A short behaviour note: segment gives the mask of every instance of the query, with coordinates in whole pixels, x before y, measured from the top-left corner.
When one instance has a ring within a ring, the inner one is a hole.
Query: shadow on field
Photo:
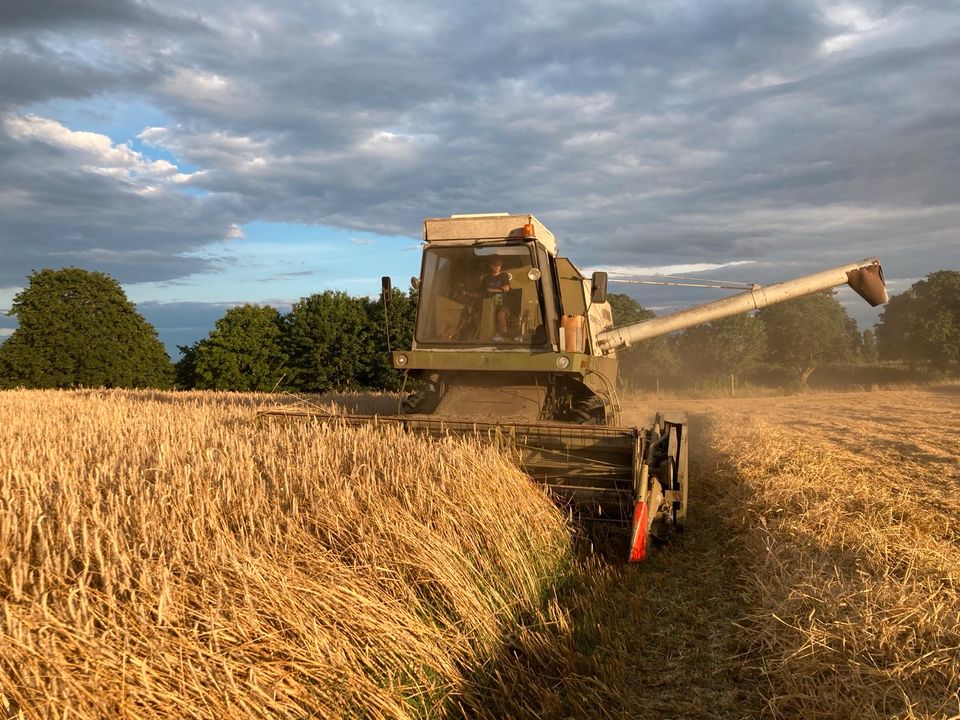
[[[545,611],[538,617],[522,619],[499,655],[474,675],[472,684],[464,689],[461,709],[464,717],[563,718],[739,718],[760,716],[762,705],[757,676],[742,660],[745,648],[737,622],[751,612],[740,590],[742,578],[753,572],[750,558],[743,555],[738,541],[748,529],[729,509],[747,501],[746,489],[719,471],[706,442],[709,418],[694,415],[691,419],[691,509],[687,531],[651,553],[645,562],[632,566],[595,556],[583,559],[570,580],[547,599]]]

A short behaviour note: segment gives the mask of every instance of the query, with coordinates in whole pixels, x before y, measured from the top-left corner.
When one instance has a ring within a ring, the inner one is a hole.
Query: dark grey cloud
[[[182,29],[189,25],[186,17],[171,16],[148,3],[130,0],[47,0],[5,0],[0,17],[0,34],[11,34],[23,31],[56,31],[62,29],[74,29],[78,27],[109,28]]]
[[[748,259],[796,273],[877,253],[885,259],[890,276],[915,277],[958,263],[960,160],[960,12],[956,3],[818,2],[587,3],[534,1],[473,5],[381,2],[251,3],[139,3],[101,0],[97,3],[15,3],[0,34],[0,97],[14,120],[0,126],[0,242],[5,258],[0,285],[13,282],[39,263],[96,264],[129,280],[169,279],[214,269],[196,250],[222,238],[231,225],[261,219],[417,236],[421,217],[488,210],[532,211],[553,228],[574,260],[592,266]],[[132,97],[160,109],[170,121],[140,136],[148,150],[172,154],[181,166],[175,181],[163,169],[105,146],[83,149],[83,138],[22,130],[29,105],[49,98]]]
[[[92,96],[123,86],[115,72],[94,67],[83,61],[78,61],[68,55],[52,62],[50,57],[37,52],[28,52],[21,49],[6,48],[0,47],[0,109],[60,98],[79,98]]]
[[[6,0],[0,10],[0,109],[59,99],[94,98],[100,94],[110,92],[140,91],[164,75],[164,65],[137,50],[142,38],[178,37],[187,40],[210,31],[196,13],[172,14],[146,3],[127,0]]]

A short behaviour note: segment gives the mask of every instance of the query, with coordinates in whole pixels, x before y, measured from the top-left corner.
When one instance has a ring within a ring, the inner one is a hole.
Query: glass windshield
[[[539,280],[530,279],[529,273],[534,266],[531,253],[532,245],[484,247],[471,246],[431,247],[425,252],[422,282],[420,293],[416,336],[419,344],[497,344],[539,346],[546,342],[541,309]]]

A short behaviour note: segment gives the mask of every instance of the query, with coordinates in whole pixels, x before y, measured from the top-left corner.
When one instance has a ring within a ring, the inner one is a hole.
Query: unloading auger
[[[847,283],[874,307],[888,300],[880,264],[875,257],[765,287],[755,286],[739,294],[657,318],[615,328],[607,295],[607,273],[595,272],[587,279],[569,259],[558,255],[554,235],[533,216],[502,213],[425,219],[421,273],[413,282],[420,292],[412,348],[392,352],[392,364],[419,388],[405,396],[395,416],[336,416],[346,424],[401,424],[410,430],[433,435],[480,435],[515,451],[526,474],[588,519],[631,523],[630,562],[645,557],[648,536],[655,521],[677,529],[684,527],[688,501],[688,424],[685,414],[658,415],[649,428],[621,427],[617,383],[617,350],[637,342]],[[384,278],[384,303],[390,296],[390,279]]]

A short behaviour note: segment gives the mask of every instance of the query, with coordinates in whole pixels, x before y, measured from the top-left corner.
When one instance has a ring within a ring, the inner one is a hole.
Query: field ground
[[[608,551],[571,564],[562,546],[563,524],[482,448],[424,447],[393,437],[335,434],[304,451],[305,436],[250,429],[245,419],[262,400],[232,396],[104,395],[7,394],[1,397],[6,436],[0,436],[0,599],[0,710],[26,717],[187,716],[626,718],[959,718],[960,709],[960,384],[919,389],[711,400],[628,398],[624,419],[643,425],[656,408],[689,412],[692,438],[690,527],[635,567],[618,562],[616,536],[596,543]],[[146,478],[150,491],[112,507],[97,485],[105,480],[128,491]],[[80,483],[61,498],[44,497],[52,480]],[[50,527],[51,507],[77,527]],[[249,478],[285,479],[267,493]],[[211,472],[225,492],[205,497]],[[59,702],[42,701],[45,684],[56,689]],[[230,467],[216,460],[228,451],[241,458]],[[340,608],[344,616],[324,616],[324,608]],[[143,579],[130,584],[131,563]],[[366,611],[349,614],[351,601]]]
[[[632,567],[601,564],[583,569],[571,600],[581,644],[593,650],[574,654],[566,676],[557,672],[553,680],[566,688],[554,706],[579,706],[578,697],[602,687],[609,717],[841,717],[960,717],[960,385],[950,384],[921,389],[711,400],[635,397],[625,403],[625,420],[633,425],[649,422],[656,408],[690,413],[692,444],[690,528],[641,565]]]

